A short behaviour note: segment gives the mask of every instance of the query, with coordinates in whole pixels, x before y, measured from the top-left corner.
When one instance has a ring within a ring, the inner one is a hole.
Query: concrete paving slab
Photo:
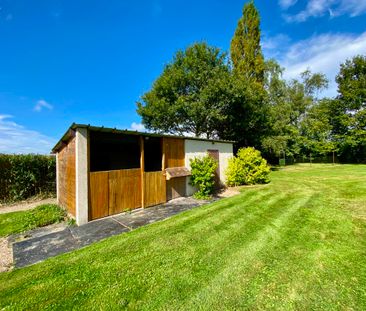
[[[108,237],[116,235],[124,232],[131,231],[127,227],[123,226],[112,218],[106,218],[94,221],[93,221],[79,227],[75,226],[69,228],[74,238],[77,240],[81,247],[99,241]]]
[[[62,231],[66,229],[67,227],[67,223],[65,222],[61,222],[63,223],[58,223],[30,230],[30,231],[25,232],[11,235],[8,239],[9,243],[13,244],[13,243],[30,239],[43,236],[46,235],[56,232]]]
[[[22,267],[30,265],[44,260],[47,258],[51,257],[77,249],[79,246],[77,242],[73,237],[70,231],[68,229],[61,231],[52,233],[47,235],[19,242],[13,244],[13,249],[14,265],[17,267]]]
[[[14,239],[13,250],[13,254],[15,267],[22,267],[33,264],[54,256],[74,250],[112,236],[116,235],[165,219],[182,212],[209,203],[208,201],[199,201],[192,198],[178,198],[167,203],[145,209],[141,209],[136,211],[125,213],[93,221],[81,226],[68,227],[61,231],[40,235],[40,232],[32,232],[29,239],[18,242]],[[29,237],[27,233],[24,235]]]

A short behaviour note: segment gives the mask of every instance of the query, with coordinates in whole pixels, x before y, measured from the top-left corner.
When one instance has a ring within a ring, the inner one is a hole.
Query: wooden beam
[[[87,161],[88,161],[87,165],[87,169],[88,195],[88,220],[91,220],[91,196],[90,177],[90,131],[88,127],[87,129]]]
[[[165,140],[163,137],[161,141],[162,141],[162,171],[165,171],[165,167],[166,169],[165,164]]]
[[[141,204],[142,208],[145,208],[145,174],[144,155],[144,140],[143,136],[140,136],[140,163],[141,181]]]

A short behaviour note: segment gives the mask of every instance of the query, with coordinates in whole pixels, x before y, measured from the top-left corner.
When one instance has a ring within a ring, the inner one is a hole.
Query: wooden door
[[[217,163],[217,168],[215,172],[215,188],[217,189],[221,187],[220,172],[220,166],[219,155],[219,151],[217,150],[207,150],[207,152]]]
[[[110,171],[109,174],[109,215],[112,215],[120,213],[124,211],[133,209],[141,207],[141,179],[140,168],[136,169],[129,169]]]
[[[185,164],[185,150],[184,139],[178,138],[163,138],[163,141],[164,147],[163,147],[165,159],[165,168],[180,167],[184,166]]]
[[[186,196],[186,178],[188,177],[178,177],[170,179],[166,182],[166,186],[167,200],[171,200],[179,197],[183,197]]]
[[[120,213],[124,211],[141,207],[142,203],[141,199],[141,175],[139,167],[138,169],[129,169],[108,171],[96,172],[90,172],[90,189],[89,216],[89,220],[92,220]]]
[[[89,220],[92,220],[108,216],[109,214],[109,171],[103,171],[101,172],[91,172],[90,175],[90,189],[89,187],[90,192],[89,196],[90,200],[89,205]]]
[[[145,188],[144,186],[145,196],[144,195],[145,202],[145,207],[157,205],[166,202],[166,183],[165,176],[163,171],[158,171],[154,172],[145,172],[144,174]]]

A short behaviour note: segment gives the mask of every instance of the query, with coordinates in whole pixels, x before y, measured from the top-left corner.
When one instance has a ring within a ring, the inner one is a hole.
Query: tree
[[[236,75],[230,75],[226,84],[226,92],[224,96],[225,103],[224,107],[225,107],[224,113],[226,117],[218,131],[218,136],[223,139],[232,140],[236,141],[236,147],[252,146],[257,148],[261,146],[261,140],[267,133],[268,126],[267,113],[267,106],[264,104],[266,100],[265,97],[266,95],[262,87],[255,83],[252,83],[244,79],[237,79]]]
[[[332,152],[337,151],[337,145],[332,134],[332,126],[330,122],[330,117],[332,113],[331,107],[332,99],[324,98],[313,105],[309,109],[305,118],[301,121],[300,131],[302,138],[302,152],[305,154],[311,154],[315,155],[324,156]]]
[[[342,64],[336,79],[338,86],[338,96],[331,104],[331,110],[330,119],[333,129],[333,134],[339,146],[341,160],[348,162],[366,162],[366,56],[358,55]]]
[[[228,102],[227,118],[224,130],[220,132],[222,138],[231,139],[237,141],[237,147],[242,147],[253,146],[259,148],[263,137],[267,132],[268,128],[267,115],[266,94],[263,87],[264,73],[264,61],[260,44],[260,16],[253,2],[252,0],[244,5],[242,17],[239,19],[238,24],[231,42],[230,50],[231,60],[233,67],[231,79],[228,84],[228,91],[230,95]]]
[[[231,42],[230,50],[231,58],[234,68],[234,72],[241,76],[254,81],[262,85],[264,78],[264,60],[261,49],[260,42],[260,18],[259,14],[252,0],[244,5],[242,17],[239,19],[238,24]]]
[[[268,94],[269,108],[269,122],[271,125],[270,134],[262,140],[262,147],[266,153],[266,157],[273,158],[285,155],[292,157],[298,156],[302,152],[306,154],[313,151],[315,144],[318,149],[320,143],[315,140],[313,133],[305,127],[311,124],[315,129],[314,113],[318,111],[315,107],[318,102],[317,95],[319,91],[327,87],[328,82],[325,76],[319,73],[312,73],[309,69],[300,74],[300,80],[296,79],[287,82],[282,77],[283,70],[275,60],[268,60],[266,64],[264,87]],[[325,143],[323,137],[328,135],[323,133],[318,137],[322,139],[322,143]]]
[[[206,43],[196,43],[185,50],[177,52],[172,62],[165,66],[162,74],[154,83],[152,89],[142,96],[142,102],[137,103],[138,107],[137,112],[141,115],[143,124],[149,129],[161,132],[182,134],[185,133],[192,133],[197,137],[204,135],[208,138],[217,136],[217,130],[226,118],[225,112],[227,100],[227,84],[230,74],[227,62],[226,55],[217,48],[208,46]]]

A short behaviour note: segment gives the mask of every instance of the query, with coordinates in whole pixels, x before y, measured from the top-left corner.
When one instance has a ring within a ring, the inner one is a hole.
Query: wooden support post
[[[91,218],[91,199],[90,180],[90,131],[88,127],[87,132],[87,169],[88,195],[88,219],[90,222]]]
[[[143,136],[140,136],[140,162],[141,180],[141,204],[142,208],[145,208],[145,176],[144,153],[144,140]]]
[[[161,141],[162,141],[162,171],[165,172],[165,167],[166,169],[165,164],[165,140],[163,137]]]

